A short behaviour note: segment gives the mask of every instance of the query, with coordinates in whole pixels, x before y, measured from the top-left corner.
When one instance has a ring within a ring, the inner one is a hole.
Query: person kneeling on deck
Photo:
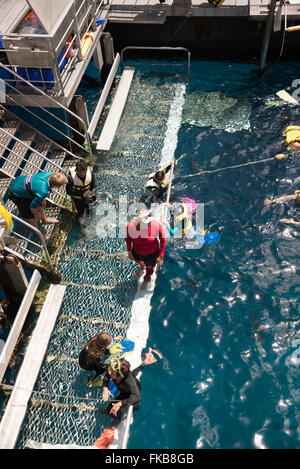
[[[52,188],[59,188],[67,183],[67,178],[63,173],[43,172],[39,172],[39,173],[32,175],[16,177],[11,184],[9,192],[9,198],[17,205],[20,216],[33,226],[38,228],[38,220],[45,224],[54,223],[58,223],[59,220],[55,218],[48,218],[45,213],[44,209],[46,205],[46,199],[51,191]],[[48,237],[44,235],[45,240],[47,241]]]
[[[300,191],[298,190],[293,194],[280,196],[280,197],[273,199],[265,199],[264,203],[266,206],[270,206],[271,204],[278,203],[282,203],[291,200],[295,200],[299,205],[300,203]],[[300,220],[299,222],[292,219],[283,218],[283,219],[278,220],[283,223],[292,224],[300,226]]]
[[[146,185],[142,192],[141,202],[142,200],[148,208],[152,203],[157,203],[162,202],[165,200],[168,188],[170,181],[166,182],[166,175],[171,169],[174,164],[174,160],[172,160],[169,165],[161,170],[151,174],[148,178]]]
[[[140,265],[141,269],[138,274],[142,275],[145,270],[144,282],[141,288],[146,288],[147,284],[151,280],[151,276],[157,263],[161,266],[163,263],[164,254],[166,245],[166,237],[162,225],[151,217],[151,213],[147,210],[143,209],[138,212],[136,217],[127,224],[127,231],[126,242],[129,258],[136,261]]]
[[[66,189],[67,194],[70,195],[74,203],[79,217],[83,215],[85,211],[88,213],[90,212],[90,205],[96,201],[96,197],[94,193],[95,189],[95,177],[92,173],[86,162],[82,160],[77,162],[75,167],[70,168],[68,175],[68,181]]]

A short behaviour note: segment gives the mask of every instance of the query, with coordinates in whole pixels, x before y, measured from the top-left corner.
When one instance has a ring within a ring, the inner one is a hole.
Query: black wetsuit
[[[142,194],[141,201],[145,203],[147,207],[152,203],[160,203],[165,201],[168,187],[163,185],[161,180],[155,178],[155,172],[153,176],[152,174],[148,179],[146,187],[143,189]],[[169,172],[171,168],[171,164],[165,168],[165,175]]]
[[[117,387],[118,391],[118,395],[114,401],[107,406],[106,412],[109,414],[113,404],[118,401],[122,401],[122,405],[117,413],[117,417],[113,416],[114,419],[120,420],[126,407],[133,404],[135,410],[139,409],[139,403],[141,400],[141,395],[140,391],[141,387],[140,383],[136,377],[139,372],[142,371],[145,365],[141,363],[141,365],[132,371],[130,371],[128,376],[122,379],[119,383],[115,383]],[[103,380],[103,387],[108,387],[108,384],[110,377],[108,373],[105,373]]]

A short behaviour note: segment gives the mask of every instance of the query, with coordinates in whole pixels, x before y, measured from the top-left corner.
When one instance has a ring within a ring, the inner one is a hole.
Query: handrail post
[[[124,67],[123,60],[123,56],[125,51],[130,49],[135,50],[160,50],[183,51],[187,52],[188,56],[187,60],[188,72],[189,75],[190,71],[190,61],[191,53],[187,48],[181,47],[174,47],[162,46],[164,47],[156,46],[151,47],[147,46],[128,46],[124,48],[123,48],[120,54],[122,67]]]
[[[271,0],[270,5],[269,13],[266,25],[264,34],[263,43],[260,60],[259,71],[259,75],[261,76],[264,71],[266,66],[266,62],[269,45],[272,29],[272,23],[274,19],[275,9],[277,0]]]
[[[54,269],[49,253],[45,240],[41,232],[36,228],[35,227],[24,220],[20,218],[15,215],[10,213],[11,217],[15,220],[19,222],[30,229],[35,233],[42,243],[42,246],[47,258],[51,271],[54,272]]]

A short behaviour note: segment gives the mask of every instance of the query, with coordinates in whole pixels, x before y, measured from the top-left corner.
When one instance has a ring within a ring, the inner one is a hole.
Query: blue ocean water
[[[164,449],[299,448],[300,309],[299,304],[299,227],[279,223],[282,217],[299,218],[299,207],[293,202],[265,207],[264,198],[292,193],[299,188],[299,153],[290,153],[289,158],[279,161],[274,159],[258,164],[246,164],[270,158],[283,150],[282,133],[286,125],[299,123],[298,108],[275,99],[275,93],[282,88],[293,92],[292,82],[300,76],[300,65],[286,63],[271,65],[271,72],[258,83],[255,64],[192,61],[175,155],[177,162],[174,185],[176,199],[185,196],[204,204],[205,229],[222,234],[219,242],[196,249],[185,249],[182,242],[169,242],[157,285],[152,298],[148,344],[162,353],[163,359],[144,370],[141,378],[142,402],[130,430],[129,449],[149,448]],[[50,443],[63,442],[89,445],[98,437],[103,419],[100,413],[86,413],[72,404],[82,400],[96,407],[101,404],[99,389],[86,386],[84,382],[87,373],[78,368],[78,354],[83,344],[95,333],[96,321],[119,322],[125,330],[135,291],[134,265],[108,259],[100,260],[76,254],[83,247],[90,251],[121,254],[125,249],[125,239],[99,239],[96,232],[97,213],[81,231],[75,226],[65,246],[75,248],[62,261],[60,267],[64,280],[82,284],[81,288],[68,285],[57,327],[53,331],[46,359],[36,384],[35,402],[29,410],[20,440],[20,448],[29,438]],[[98,155],[99,171],[96,175],[97,195],[113,198],[126,193],[129,198],[140,197],[137,191],[146,175],[160,163],[152,154],[161,150],[162,141],[143,146],[147,129],[135,138],[133,106],[129,129],[125,124],[113,143],[118,151]],[[164,105],[164,89],[170,81],[171,87],[182,79],[171,67],[155,74],[146,61],[135,64],[138,75],[135,87],[163,88],[160,97],[166,122],[171,102]],[[84,80],[79,91],[86,99],[90,116],[99,95],[99,86]],[[152,114],[154,107],[148,95],[148,103],[138,102],[142,112],[136,116],[139,122],[144,108],[158,128],[157,136],[166,131],[166,124]],[[118,285],[130,287],[113,291],[91,287]],[[244,166],[202,175],[198,173],[244,164]],[[62,407],[47,405],[56,393]]]
[[[159,350],[165,358],[143,371],[142,379],[142,403],[131,428],[128,448],[300,448],[299,403],[300,363],[295,358],[299,347],[300,325],[299,227],[278,222],[283,217],[299,219],[299,209],[294,202],[265,208],[263,201],[267,197],[292,193],[299,188],[299,154],[291,153],[288,159],[251,165],[185,179],[185,175],[272,157],[283,150],[282,132],[287,124],[299,123],[298,108],[274,100],[277,90],[287,89],[292,93],[292,82],[300,76],[300,64],[288,63],[274,64],[261,82],[257,82],[256,65],[238,63],[193,61],[186,95],[215,93],[245,101],[250,105],[249,128],[230,132],[210,125],[200,126],[185,122],[181,124],[175,156],[178,161],[174,186],[177,196],[187,196],[205,204],[205,229],[221,232],[221,241],[198,250],[186,250],[175,243],[169,243],[157,287],[153,295],[148,345]]]

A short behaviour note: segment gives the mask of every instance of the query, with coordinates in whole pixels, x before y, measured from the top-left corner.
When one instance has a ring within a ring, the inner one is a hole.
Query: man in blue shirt
[[[59,221],[54,218],[47,218],[44,209],[46,205],[46,199],[53,187],[61,187],[67,183],[67,178],[63,173],[41,172],[33,175],[23,176],[19,176],[15,178],[10,187],[9,198],[17,205],[20,216],[35,227],[38,228],[37,224],[39,220],[43,223],[56,223]]]

